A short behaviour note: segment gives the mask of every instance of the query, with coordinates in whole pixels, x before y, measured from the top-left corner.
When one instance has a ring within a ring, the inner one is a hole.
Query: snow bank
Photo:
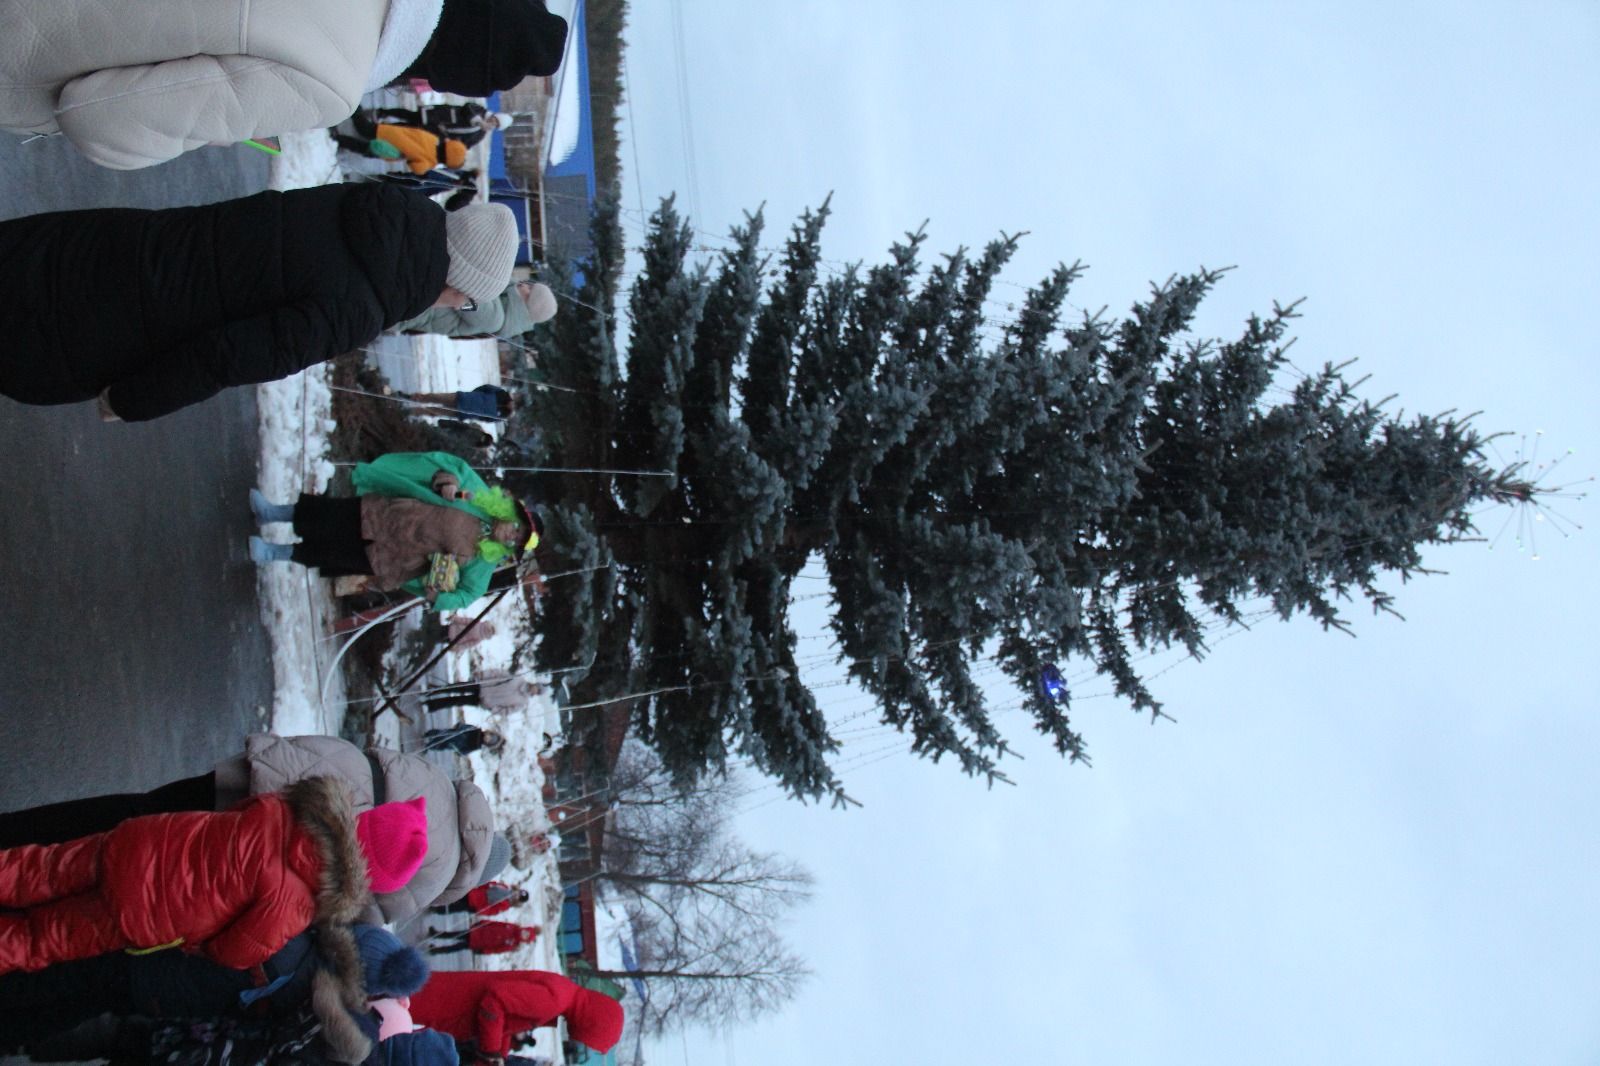
[[[326,582],[296,564],[269,564],[258,569],[258,589],[263,620],[272,642],[275,686],[272,719],[273,731],[288,735],[336,732],[345,695],[341,675],[332,666],[334,640],[324,638],[337,612]],[[267,497],[276,502],[291,502],[301,491],[316,492],[325,489],[334,469],[326,457],[328,436],[333,426],[330,416],[331,398],[324,368],[318,367],[289,379],[257,387],[261,445],[258,484]],[[263,529],[266,539],[287,542],[293,539],[287,524]]]
[[[368,347],[369,358],[395,389],[405,392],[438,392],[473,389],[480,384],[500,384],[498,345],[489,339],[460,340],[431,334],[403,336],[385,334]]]
[[[336,183],[343,180],[336,148],[331,138],[323,130],[309,130],[281,135],[279,139],[282,152],[273,159],[269,184],[272,189],[284,190]]]
[[[273,731],[287,735],[337,732],[344,702],[342,675],[331,667],[335,641],[323,638],[337,611],[326,584],[297,565],[272,564],[258,569],[258,589],[263,620],[272,643],[275,685],[271,724]],[[319,365],[286,379],[257,386],[260,446],[257,484],[273,502],[291,502],[301,493],[325,490],[334,469],[326,458],[329,436],[333,428],[327,366]],[[286,134],[280,140],[282,154],[274,158],[270,186],[278,190],[307,187],[342,180],[332,140],[319,130]],[[288,526],[268,527],[262,534],[270,540],[291,541]]]

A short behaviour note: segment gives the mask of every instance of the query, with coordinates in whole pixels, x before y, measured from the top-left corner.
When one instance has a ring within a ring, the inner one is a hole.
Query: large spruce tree
[[[1121,321],[1063,321],[1064,300],[1081,267],[1059,266],[998,322],[989,293],[1017,241],[1000,238],[973,259],[959,252],[923,268],[920,232],[893,247],[883,265],[827,270],[818,245],[828,205],[799,219],[780,254],[761,250],[762,218],[747,217],[712,263],[697,265],[693,235],[667,200],[652,218],[629,299],[626,345],[615,331],[624,251],[615,204],[601,205],[593,225],[596,251],[571,302],[537,342],[551,389],[534,400],[553,466],[669,472],[671,477],[560,474],[541,483],[552,520],[541,559],[547,571],[587,570],[552,582],[541,623],[540,665],[568,669],[584,702],[634,693],[636,730],[684,780],[742,754],[799,797],[843,796],[827,757],[838,747],[797,666],[790,586],[809,563],[824,568],[831,592],[831,628],[849,673],[921,755],[954,756],[968,773],[995,776],[1006,749],[973,668],[995,661],[1021,690],[1036,727],[1073,760],[1086,751],[1061,702],[1037,685],[1046,664],[1092,664],[1136,710],[1161,710],[1134,663],[1142,653],[1174,646],[1201,654],[1208,634],[1264,604],[1284,619],[1301,611],[1341,629],[1340,600],[1391,609],[1382,579],[1421,571],[1421,547],[1469,535],[1474,505],[1527,499],[1529,485],[1485,462],[1482,437],[1459,417],[1391,417],[1357,394],[1335,366],[1302,376],[1284,358],[1292,306],[1249,321],[1232,341],[1197,340],[1187,328],[1219,272],[1203,271],[1159,285]]]

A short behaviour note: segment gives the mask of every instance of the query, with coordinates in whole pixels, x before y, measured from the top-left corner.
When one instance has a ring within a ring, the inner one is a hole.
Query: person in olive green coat
[[[533,511],[499,486],[490,487],[464,460],[444,452],[389,454],[355,466],[352,477],[357,496],[350,499],[303,493],[296,504],[272,504],[258,489],[250,492],[251,507],[259,523],[290,522],[302,540],[294,545],[270,543],[255,535],[250,538],[250,555],[258,564],[289,560],[319,569],[323,576],[369,575],[368,587],[381,590],[400,589],[426,600],[433,610],[461,609],[486,592],[497,566],[536,546],[543,526]]]
[[[510,286],[496,299],[466,308],[434,308],[393,326],[392,331],[404,333],[433,333],[461,339],[495,336],[514,339],[537,325],[553,318],[558,308],[553,290],[540,282],[517,282]]]

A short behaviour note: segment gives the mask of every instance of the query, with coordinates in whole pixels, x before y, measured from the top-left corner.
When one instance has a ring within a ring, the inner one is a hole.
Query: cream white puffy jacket
[[[363,92],[396,76],[423,49],[439,17],[441,0],[0,0],[0,127],[19,133],[63,133],[92,161],[115,169],[135,169],[168,160],[197,147],[332,125],[353,112]]]

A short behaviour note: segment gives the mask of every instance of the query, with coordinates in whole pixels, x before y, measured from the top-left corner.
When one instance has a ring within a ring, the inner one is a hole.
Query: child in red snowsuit
[[[577,984],[559,974],[525,969],[520,971],[435,972],[421,991],[412,996],[410,1008],[413,1021],[463,1040],[474,1040],[480,1056],[504,1057],[509,1051],[513,1037],[529,1029],[552,1025],[560,1018],[566,1019],[569,1036],[598,1052],[605,1053],[620,1040],[625,1015],[618,1001]]]
[[[430,929],[432,943],[428,950],[432,954],[446,954],[469,949],[476,955],[485,955],[506,953],[520,946],[534,942],[541,930],[539,926],[528,926],[497,920],[479,921],[468,930],[438,933]]]
[[[280,793],[255,796],[225,812],[180,812],[132,818],[106,832],[53,845],[27,845],[0,850],[0,907],[14,911],[0,914],[0,972],[39,970],[56,963],[123,949],[149,949],[182,945],[232,969],[245,970],[261,963],[313,923],[348,924],[370,900],[370,890],[393,891],[413,876],[426,853],[425,809],[420,799],[408,804],[383,804],[356,819],[344,788],[332,778],[308,778]]]
[[[489,917],[506,912],[513,906],[519,906],[528,902],[530,898],[529,890],[513,887],[501,881],[488,881],[471,889],[463,899],[450,904],[431,908],[436,913],[462,913],[475,915],[479,917]]]

